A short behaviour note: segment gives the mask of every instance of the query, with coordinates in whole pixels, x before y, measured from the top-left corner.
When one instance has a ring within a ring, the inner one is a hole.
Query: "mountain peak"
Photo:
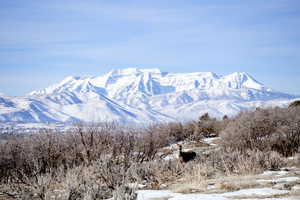
[[[251,80],[249,79],[256,81],[254,82],[259,82],[255,80],[249,73],[245,72],[235,72],[233,73],[232,73],[226,76],[228,76],[235,77],[242,81]]]
[[[39,91],[35,91],[30,94],[33,96],[18,98],[13,98],[0,97],[0,121],[45,122],[56,122],[60,121],[64,122],[73,119],[85,121],[112,121],[116,120],[120,121],[151,122],[155,122],[178,119],[196,119],[201,113],[208,112],[214,116],[222,116],[225,114],[232,116],[242,110],[251,109],[263,105],[275,105],[276,100],[283,100],[287,102],[295,96],[274,91],[255,80],[252,76],[244,72],[237,72],[224,76],[219,76],[212,72],[174,73],[170,73],[162,72],[158,69],[147,69],[129,68],[127,69],[117,69],[103,75],[92,77],[83,77],[69,76],[58,83]],[[267,100],[271,103],[266,104]]]
[[[158,74],[162,72],[157,68],[147,69],[131,68],[127,68],[125,69],[114,69],[109,72],[110,75],[134,75],[144,73],[151,73]]]
[[[77,76],[66,76],[68,77],[64,78],[62,82],[67,82],[81,79],[81,77]]]
[[[223,75],[223,80],[227,85],[229,87],[235,89],[245,88],[249,88],[259,90],[267,90],[271,91],[271,89],[266,87],[261,83],[256,80],[249,74],[245,72],[234,72],[234,73],[224,76]]]
[[[212,72],[175,73],[163,73],[157,68],[146,69],[132,68],[127,68],[125,69],[115,69],[106,74],[96,77],[83,77],[69,76],[59,83],[51,86],[43,90],[30,93],[31,94],[48,94],[66,91],[70,91],[74,92],[79,91],[86,91],[94,87],[101,88],[108,91],[107,92],[111,97],[122,96],[126,95],[127,92],[133,93],[138,92],[146,93],[151,96],[153,95],[171,93],[176,91],[176,92],[198,88],[199,89],[223,89],[227,88],[234,89],[249,88],[259,90],[266,90],[271,91],[271,89],[267,88],[253,78],[247,72],[237,72],[224,76],[219,76]]]

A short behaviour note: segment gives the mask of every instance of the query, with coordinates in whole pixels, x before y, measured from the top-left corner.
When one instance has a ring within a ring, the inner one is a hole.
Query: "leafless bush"
[[[222,149],[211,153],[204,157],[199,157],[194,161],[187,164],[184,171],[183,177],[187,182],[198,183],[202,182],[205,180],[215,178],[221,176],[253,174],[260,173],[266,170],[276,170],[286,165],[286,160],[281,157],[278,153],[274,152],[248,151],[243,153],[236,151],[227,152]]]
[[[243,152],[250,149],[251,150],[269,151],[271,150],[276,151],[286,156],[291,155],[296,152],[300,144],[300,107],[286,108],[261,109],[251,112],[242,113],[229,123],[221,135],[224,148],[236,150]]]
[[[171,122],[169,123],[161,124],[157,124],[150,126],[147,130],[148,133],[152,133],[154,135],[152,136],[160,137],[160,146],[166,146],[172,143],[177,142],[183,140],[187,137],[186,132],[186,131],[183,124],[181,123],[175,122]]]
[[[138,181],[139,182],[144,183],[144,182],[148,184],[147,187],[150,188],[155,189],[159,189],[162,184],[173,180],[177,177],[182,174],[183,169],[179,164],[177,160],[171,160],[167,161],[163,160],[154,160],[156,161],[146,162],[140,165],[136,165],[133,170],[132,173],[134,180]]]
[[[75,167],[89,165],[103,154],[110,154],[118,155],[117,149],[120,148],[124,155],[126,156],[125,152],[133,152],[129,155],[133,155],[134,148],[130,145],[136,142],[134,139],[131,144],[129,140],[125,141],[115,142],[114,144],[122,144],[122,146],[114,146],[110,145],[118,138],[109,133],[116,130],[106,126],[104,127],[88,126],[86,127],[78,127],[68,134],[63,135],[58,132],[48,131],[44,131],[40,133],[22,138],[13,138],[0,144],[0,186],[7,186],[9,192],[14,191],[18,196],[24,193],[29,194],[34,194],[38,195],[40,199],[45,199],[47,184],[44,182],[47,180],[52,181],[56,174],[60,169],[66,172]],[[70,189],[70,200],[83,193],[77,190],[83,187],[76,188],[76,190]],[[90,192],[92,187],[88,187]],[[128,157],[128,160],[132,158]],[[86,179],[84,182],[87,183]]]
[[[112,197],[111,192],[108,188],[99,181],[96,176],[96,170],[95,166],[91,165],[89,166],[79,166],[68,170],[65,176],[61,176],[63,177],[61,181],[63,184],[66,192],[66,196],[65,199],[70,200],[80,200],[82,199],[89,200],[106,199]]]
[[[280,153],[285,156],[290,156],[297,152],[297,151],[300,146],[300,122],[290,122],[288,126],[282,126],[277,128],[277,132],[271,136],[269,143],[270,142],[271,149]]]
[[[68,148],[66,146],[64,142],[64,137],[59,135],[55,133],[42,133],[40,134],[23,138],[15,138],[15,139],[6,141],[5,143],[0,145],[0,164],[1,170],[0,174],[1,182],[7,182],[11,178],[18,179],[22,179],[23,175],[29,177],[34,177],[35,175],[39,175],[49,173],[53,169],[55,169],[64,164],[66,160],[65,156],[68,152]]]
[[[80,125],[80,124],[75,127],[75,129],[71,130],[68,136],[70,141],[77,146],[73,149],[77,150],[76,155],[78,156],[88,164],[100,157],[101,155],[106,153],[110,151],[113,143],[114,137],[116,134],[120,135],[120,132],[123,132],[121,127],[117,124],[111,123],[106,123],[99,125],[100,124]]]
[[[4,187],[2,192],[7,195],[13,197],[17,199],[28,200],[32,199],[34,196],[36,200],[37,199],[46,200],[49,195],[49,190],[50,188],[52,183],[54,183],[54,179],[52,174],[50,173],[41,174],[40,171],[40,167],[36,161],[36,165],[33,171],[34,175],[33,176],[29,176],[21,169],[17,170],[19,171],[14,171],[15,175],[10,176]]]
[[[240,154],[239,152],[232,152],[224,154],[221,158],[224,166],[225,172],[228,174],[234,173],[239,174],[248,174],[261,172],[265,170],[278,170],[278,169],[286,164],[286,162],[278,153],[274,152],[249,151],[245,152],[247,153]]]

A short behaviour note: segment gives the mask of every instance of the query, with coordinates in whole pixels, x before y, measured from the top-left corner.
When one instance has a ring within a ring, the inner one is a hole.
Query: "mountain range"
[[[113,70],[108,73],[98,76],[92,77],[67,77],[60,82],[42,90],[34,91],[22,97],[11,97],[4,94],[0,94],[0,122],[20,122],[24,123],[28,122],[49,123],[61,122],[65,123],[82,122],[106,122],[115,121],[125,123],[150,123],[163,122],[177,120],[187,120],[196,119],[202,114],[208,112],[211,116],[220,117],[224,115],[233,116],[242,111],[254,109],[258,107],[281,106],[286,106],[293,100],[299,97],[274,90],[257,81],[253,77],[246,73],[234,73],[223,76],[210,72],[180,73],[174,73],[162,72],[158,69],[145,69],[129,68],[125,69]]]

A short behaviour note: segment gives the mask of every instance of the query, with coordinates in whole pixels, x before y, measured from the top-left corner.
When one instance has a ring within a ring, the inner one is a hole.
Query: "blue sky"
[[[34,90],[46,87],[61,80],[66,76],[72,75],[81,76],[92,75],[96,76],[107,72],[114,68],[136,67],[141,68],[159,68],[163,71],[180,72],[212,71],[220,75],[228,74],[236,71],[249,73],[259,81],[277,90],[300,95],[300,0],[250,0],[246,1],[236,0],[142,0],[133,1],[129,0],[53,0],[49,1],[31,0],[0,1],[0,92],[12,95],[23,95]]]

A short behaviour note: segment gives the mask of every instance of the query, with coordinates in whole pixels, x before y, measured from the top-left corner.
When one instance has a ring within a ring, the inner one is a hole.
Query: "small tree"
[[[217,121],[215,118],[211,118],[208,113],[206,113],[199,117],[198,123],[197,121],[195,124],[195,133],[200,136],[200,138],[204,136],[204,137],[208,137],[214,135],[214,136],[217,135],[218,130],[217,125],[218,122]]]
[[[288,107],[291,108],[300,106],[300,100],[295,100],[297,101],[292,101],[294,102],[290,103]]]
[[[229,119],[228,118],[227,114],[226,116],[225,114],[222,119],[225,120]]]
[[[206,121],[210,119],[210,117],[208,113],[203,114],[201,117],[200,115],[199,121]]]

